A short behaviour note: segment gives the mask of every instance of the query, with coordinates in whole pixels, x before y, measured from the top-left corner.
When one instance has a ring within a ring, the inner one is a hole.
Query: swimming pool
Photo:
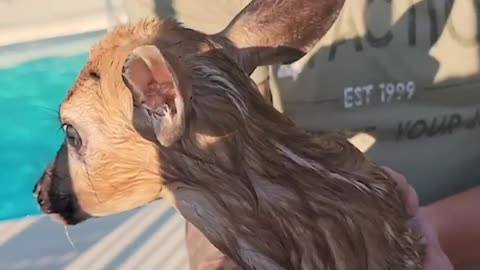
[[[16,218],[40,213],[32,194],[33,186],[47,164],[52,159],[62,140],[64,135],[59,126],[57,112],[58,106],[76,77],[87,58],[88,47],[104,33],[103,32],[85,34],[40,41],[26,44],[18,44],[0,48],[0,102],[0,126],[3,130],[0,134],[0,177],[1,181],[0,196],[0,220]]]

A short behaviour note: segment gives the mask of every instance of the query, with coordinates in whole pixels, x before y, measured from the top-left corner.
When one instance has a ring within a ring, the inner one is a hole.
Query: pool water
[[[87,53],[81,53],[70,56],[45,57],[7,67],[0,68],[0,126],[2,130],[0,134],[0,220],[16,218],[40,213],[32,194],[32,188],[46,166],[51,161],[64,137],[63,131],[60,129],[57,115],[58,107],[87,59]]]

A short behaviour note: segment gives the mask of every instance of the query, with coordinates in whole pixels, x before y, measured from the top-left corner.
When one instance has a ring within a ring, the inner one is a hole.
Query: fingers
[[[426,245],[426,254],[425,258],[424,263],[425,270],[453,270],[454,268],[451,262],[448,257],[442,249],[439,242],[437,233],[433,226],[429,223],[424,214],[423,215],[421,210],[417,216],[417,218],[422,232],[424,237],[423,239]]]
[[[418,212],[419,208],[419,202],[418,195],[412,186],[408,182],[404,176],[393,170],[387,167],[382,167],[385,171],[397,184],[397,187],[401,193],[402,198],[407,208],[408,213],[413,216]]]
[[[426,254],[424,264],[424,270],[454,270],[453,266],[448,257],[441,248],[436,230],[429,222],[424,214],[419,207],[419,202],[418,195],[412,186],[408,182],[404,176],[397,172],[387,167],[382,167],[385,171],[397,183],[397,187],[401,193],[402,198],[406,205],[408,213],[413,216],[412,222],[414,222],[416,227],[423,233],[423,240],[426,245]]]

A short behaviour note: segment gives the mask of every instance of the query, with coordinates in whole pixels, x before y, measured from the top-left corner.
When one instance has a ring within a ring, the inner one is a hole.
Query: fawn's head
[[[283,0],[252,1],[220,34],[208,35],[183,27],[172,20],[159,18],[146,19],[133,25],[122,25],[111,31],[97,44],[92,48],[88,60],[60,107],[60,121],[67,135],[57,154],[36,185],[35,193],[43,211],[58,217],[66,224],[76,224],[88,218],[108,215],[128,210],[148,203],[164,196],[162,187],[164,178],[161,169],[162,161],[158,154],[163,149],[173,147],[183,136],[203,136],[203,142],[223,136],[240,123],[248,114],[248,99],[261,99],[260,95],[244,89],[255,89],[248,77],[257,66],[292,62],[303,56],[327,31],[335,20],[343,4],[343,0],[303,1]],[[217,89],[225,89],[221,94]]]

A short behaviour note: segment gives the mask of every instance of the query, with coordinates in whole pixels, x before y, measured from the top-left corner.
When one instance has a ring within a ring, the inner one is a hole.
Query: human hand
[[[423,209],[419,207],[418,195],[414,189],[408,182],[404,176],[393,170],[387,167],[382,167],[397,183],[402,195],[408,211],[414,218],[413,223],[417,225],[423,235],[423,240],[426,245],[426,255],[424,265],[424,270],[454,270],[453,266],[448,257],[442,249],[439,242],[437,231],[428,219],[428,215],[424,213]]]

